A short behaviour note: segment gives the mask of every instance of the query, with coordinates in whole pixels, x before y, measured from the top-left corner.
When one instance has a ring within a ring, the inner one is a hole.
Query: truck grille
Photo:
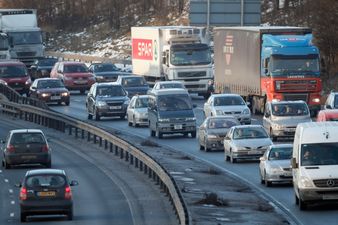
[[[307,102],[308,100],[308,95],[306,94],[284,94],[284,100],[289,101],[303,100],[303,101]]]
[[[314,91],[316,90],[317,82],[316,80],[285,80],[281,81],[275,81],[276,89],[279,92],[284,92],[291,91],[296,92],[303,91],[301,92],[308,91]]]
[[[36,54],[36,52],[17,52],[17,56],[20,57],[34,57]]]
[[[206,71],[198,71],[194,72],[179,72],[178,71],[177,76],[181,78],[188,77],[195,77],[193,78],[201,77],[205,77],[206,75]]]
[[[338,187],[338,179],[321,179],[319,180],[315,180],[313,181],[316,187],[321,187],[325,188],[330,187]]]

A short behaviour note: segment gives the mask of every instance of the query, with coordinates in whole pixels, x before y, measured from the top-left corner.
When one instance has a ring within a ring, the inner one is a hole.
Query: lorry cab
[[[338,135],[338,123],[334,122],[310,122],[306,123],[301,123],[297,126],[293,146],[293,152],[291,161],[293,172],[293,185],[295,193],[295,201],[301,210],[305,210],[310,203],[317,203],[320,201],[331,201],[338,202]]]
[[[149,127],[151,136],[157,136],[158,138],[162,138],[164,134],[173,134],[178,133],[186,135],[190,134],[192,138],[196,138],[196,118],[193,111],[193,106],[189,94],[187,90],[174,88],[172,89],[162,89],[153,91],[149,94],[148,107],[148,113]]]

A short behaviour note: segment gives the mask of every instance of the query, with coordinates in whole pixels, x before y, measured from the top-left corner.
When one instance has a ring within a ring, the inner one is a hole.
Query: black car
[[[131,98],[135,95],[144,95],[148,93],[149,87],[144,77],[142,76],[135,75],[131,74],[132,75],[123,76],[119,76],[116,82],[117,83],[123,86],[124,89],[128,92],[128,96]]]
[[[96,83],[92,85],[92,86],[87,96],[86,101],[86,106],[88,114],[88,119],[96,118],[94,119],[99,121],[101,117],[107,117],[118,116],[122,119],[125,118],[126,113],[129,102],[130,101],[127,95],[127,93],[121,85],[114,83]]]
[[[130,73],[121,71],[120,69],[113,64],[111,63],[94,63],[90,65],[89,70],[89,71],[95,75],[96,81],[97,82],[114,82],[117,80],[118,76],[129,75],[130,75]]]
[[[66,215],[68,220],[73,220],[73,204],[71,186],[79,185],[77,181],[72,181],[70,182],[64,170],[56,169],[39,169],[37,170],[31,170],[26,173],[22,182],[16,186],[21,187],[19,196],[20,202],[20,218],[21,222],[26,222],[27,216],[36,215],[45,215],[62,214]]]
[[[51,166],[51,150],[49,146],[46,138],[44,134],[41,130],[37,129],[19,129],[15,130],[11,130],[7,136],[6,141],[2,140],[1,143],[4,145],[2,146],[3,158],[2,165],[7,169],[14,165],[31,164],[40,164],[44,165],[48,168],[52,167]]]
[[[30,71],[31,78],[34,80],[35,79],[46,77],[50,77],[50,73],[54,65],[58,60],[59,59],[53,58],[42,58],[34,61],[34,62],[29,69]]]

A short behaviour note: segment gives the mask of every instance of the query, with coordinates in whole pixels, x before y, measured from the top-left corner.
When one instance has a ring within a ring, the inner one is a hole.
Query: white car
[[[149,125],[148,124],[148,99],[149,99],[148,95],[135,95],[137,96],[133,96],[128,106],[127,111],[127,115],[128,125],[131,126],[133,125],[134,127],[142,125],[145,126]]]
[[[292,171],[291,167],[292,149],[293,148],[292,144],[278,144],[270,146],[263,156],[260,159],[259,169],[260,173],[261,183],[266,185],[267,187],[271,186],[273,182],[283,182],[292,183]]]
[[[331,92],[328,96],[324,106],[324,109],[338,109],[338,92]]]
[[[184,85],[181,81],[158,81],[158,83],[157,81],[151,90],[148,90],[148,94],[149,93],[153,91],[161,89],[178,88],[186,89]]]
[[[240,125],[231,127],[224,139],[224,143],[225,159],[226,161],[230,160],[234,164],[238,159],[245,160],[258,160],[265,152],[269,147],[269,146],[273,144],[269,136],[265,130],[261,125]]]
[[[224,115],[229,116],[233,116],[238,119],[241,124],[251,124],[251,114],[250,110],[247,105],[247,104],[241,96],[237,94],[214,94],[213,96],[212,94],[204,105],[204,111],[205,117],[212,116]]]

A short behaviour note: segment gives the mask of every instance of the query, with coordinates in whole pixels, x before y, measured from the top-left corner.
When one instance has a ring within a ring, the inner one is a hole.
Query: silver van
[[[298,124],[299,123],[307,122],[311,122],[310,112],[307,104],[303,101],[280,101],[276,102],[266,102],[265,112],[263,118],[263,126],[269,134],[273,141],[276,141],[278,137],[294,137],[295,131]]]
[[[148,114],[150,134],[152,136],[157,136],[158,138],[162,138],[164,134],[169,134],[180,133],[186,136],[190,133],[191,137],[194,138],[196,137],[196,118],[193,111],[193,106],[188,91],[184,89],[172,88],[174,89],[162,89],[153,91],[149,94],[148,107]]]

